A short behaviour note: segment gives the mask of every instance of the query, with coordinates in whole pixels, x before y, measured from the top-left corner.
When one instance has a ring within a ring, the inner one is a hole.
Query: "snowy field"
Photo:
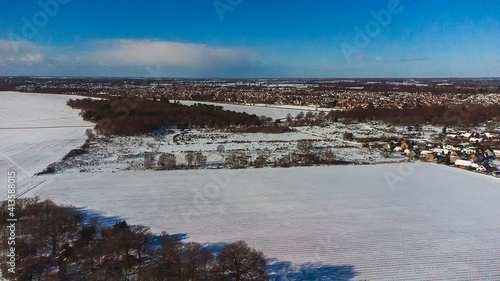
[[[371,164],[405,162],[407,158],[397,154],[392,155],[388,158],[384,158],[380,153],[380,149],[385,143],[381,143],[371,148],[362,147],[361,143],[354,141],[348,141],[343,139],[344,132],[351,132],[356,137],[373,137],[392,136],[397,139],[406,128],[398,127],[398,131],[388,132],[388,126],[376,124],[360,126],[337,123],[326,127],[296,127],[294,132],[275,134],[253,133],[229,133],[224,131],[199,129],[186,131],[178,130],[171,134],[159,136],[115,137],[111,138],[99,137],[91,141],[87,153],[57,163],[56,168],[59,172],[110,172],[130,170],[143,170],[144,157],[146,153],[155,155],[157,159],[161,153],[174,153],[178,165],[187,165],[185,158],[188,151],[201,151],[207,158],[207,165],[203,168],[216,168],[224,165],[226,159],[230,154],[243,152],[248,155],[250,161],[254,161],[260,155],[266,155],[270,163],[292,152],[297,152],[297,144],[299,140],[309,140],[313,142],[314,150],[319,152],[330,150],[338,161],[355,164]],[[219,146],[224,146],[224,152],[216,151]]]
[[[223,169],[157,172],[104,169],[88,173],[74,172],[28,178],[28,174],[39,172],[85,141],[85,129],[94,126],[78,118],[78,111],[65,106],[68,96],[27,94],[0,92],[0,165],[2,174],[12,167],[17,167],[19,182],[18,195],[35,196],[83,208],[90,214],[98,214],[110,223],[125,218],[129,223],[148,225],[157,234],[163,231],[213,246],[241,239],[265,253],[272,263],[273,280],[500,280],[500,203],[500,179],[433,164],[393,164],[358,166],[339,166],[281,169],[275,168],[236,170]],[[328,128],[304,128],[292,135],[246,135],[218,136],[216,140],[231,149],[247,147],[258,138],[270,144],[306,138],[315,139],[320,145],[329,143],[352,146],[338,149],[362,151],[358,144],[348,143],[341,139],[342,129],[349,129],[356,137],[399,134],[403,128],[387,128],[373,124],[339,124]],[[116,138],[97,151],[117,157],[121,152],[135,154],[156,147],[165,152],[192,149],[214,150],[214,134],[201,131],[194,131],[176,139],[163,139],[159,141],[153,138],[124,139]],[[2,181],[0,198],[5,199],[6,181]],[[439,127],[424,131],[424,135],[439,131]],[[355,151],[344,156],[351,157]]]
[[[189,240],[212,244],[225,243],[241,239],[265,253],[275,263],[271,266],[277,280],[500,280],[500,223],[500,180],[440,165],[418,163],[363,166],[344,166],[279,169],[210,170],[157,172],[137,171],[132,172],[63,174],[40,177],[48,180],[26,195],[51,199],[58,203],[70,204],[117,219],[125,219],[131,223],[149,225],[156,234],[164,230],[171,234],[185,235]]]
[[[258,116],[262,116],[263,115],[275,119],[279,119],[286,118],[289,113],[294,117],[298,115],[300,112],[317,111],[313,108],[311,108],[304,106],[296,106],[266,105],[262,104],[250,105],[243,105],[220,103],[205,102],[193,101],[187,101],[181,100],[180,103],[187,105],[192,105],[196,103],[210,104],[211,105],[222,106],[224,110],[227,110],[239,112],[244,112],[250,114],[254,114]],[[323,110],[322,108],[317,110]]]
[[[15,168],[17,172],[18,187],[22,189],[22,185],[29,176],[45,169],[47,165],[62,158],[66,153],[82,144],[86,140],[85,130],[94,126],[90,123],[85,122],[78,116],[79,112],[66,106],[66,101],[75,96],[35,94],[8,92],[0,92],[0,173],[6,176],[9,169]],[[1,180],[0,188],[0,199],[4,198],[7,189],[6,180]]]

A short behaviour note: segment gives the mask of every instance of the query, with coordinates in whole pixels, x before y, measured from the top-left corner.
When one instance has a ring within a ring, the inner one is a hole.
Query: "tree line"
[[[342,111],[333,110],[328,113],[321,111],[314,113],[310,111],[305,114],[301,112],[294,118],[289,114],[283,123],[287,126],[326,126],[333,122],[346,121],[362,122],[371,121],[381,121],[388,124],[395,125],[407,125],[420,126],[423,124],[427,124],[449,126],[476,126],[482,123],[492,120],[500,120],[500,104],[490,105],[477,105],[473,104],[469,105],[439,106],[441,105],[418,106],[413,108],[403,106],[402,108],[376,108],[371,104],[365,108],[363,107],[357,107],[350,110]]]
[[[241,126],[260,125],[259,117],[245,113],[224,110],[219,106],[196,104],[192,106],[183,105],[179,103],[172,103],[167,100],[157,101],[141,99],[135,99],[114,98],[101,100],[93,99],[68,100],[67,105],[73,108],[82,110],[80,114],[84,120],[96,123],[96,131],[105,135],[138,135],[145,134],[172,127],[176,127],[183,129],[196,127],[213,128],[226,128],[232,126]]]
[[[15,211],[17,218],[15,246],[16,270],[14,274],[7,272],[8,257],[2,255],[1,269],[5,278],[24,281],[35,280],[113,280],[120,281],[129,280],[160,281],[164,280],[191,281],[268,280],[267,265],[263,253],[252,248],[242,241],[235,242],[224,246],[218,253],[196,242],[183,243],[177,238],[164,234],[155,238],[147,226],[130,226],[123,220],[109,227],[103,226],[95,219],[85,222],[83,213],[74,208],[57,205],[50,201],[41,201],[36,198],[17,199]],[[6,229],[8,214],[8,206],[6,202],[2,202],[0,210],[1,240],[1,250],[3,254],[13,246],[6,243],[10,234]]]
[[[330,120],[337,120],[340,118],[349,119],[361,122],[365,121],[376,120],[395,125],[417,125],[426,124],[452,126],[475,126],[490,120],[500,120],[500,104],[490,105],[466,105],[442,106],[438,105],[422,106],[418,106],[414,108],[405,107],[399,108],[375,108],[372,104],[365,108],[359,107],[346,111],[332,111],[326,116]]]

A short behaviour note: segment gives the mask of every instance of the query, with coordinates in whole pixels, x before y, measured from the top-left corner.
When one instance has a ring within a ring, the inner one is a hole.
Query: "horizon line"
[[[163,80],[161,79],[170,80],[245,80],[282,80],[286,79],[305,80],[320,80],[324,79],[329,80],[334,80],[357,79],[364,80],[368,79],[381,80],[388,80],[393,79],[397,80],[404,79],[476,79],[500,79],[500,76],[496,77],[483,76],[471,77],[452,76],[448,77],[273,77],[266,77],[252,78],[238,77],[234,78],[226,77],[151,77],[129,76],[61,76],[39,75],[0,75],[0,78],[36,78],[40,79],[47,78],[70,79],[74,78],[79,79],[86,79],[90,78],[97,79],[144,79]]]

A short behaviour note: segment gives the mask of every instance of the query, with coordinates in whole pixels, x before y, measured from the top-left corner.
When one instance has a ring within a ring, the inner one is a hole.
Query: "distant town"
[[[0,77],[0,90],[47,93],[135,97],[155,99],[166,98],[176,100],[186,100],[227,103],[306,106],[311,108],[348,109],[372,105],[377,108],[398,108],[437,105],[478,104],[483,105],[499,104],[500,100],[500,79],[398,79],[254,79],[248,80],[214,79],[162,79],[140,78],[135,79],[125,78],[60,78]]]

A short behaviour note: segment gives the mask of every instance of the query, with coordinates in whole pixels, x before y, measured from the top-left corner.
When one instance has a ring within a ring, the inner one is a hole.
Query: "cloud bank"
[[[213,47],[208,45],[176,42],[144,40],[123,40],[118,39],[87,42],[81,46],[68,48],[46,47],[27,42],[0,40],[0,63],[9,73],[0,73],[0,75],[47,75],[84,76],[101,75],[106,72],[110,76],[124,76],[135,75],[143,77],[154,76],[203,77],[242,77],[258,75],[273,75],[273,67],[267,63],[254,51],[234,48]],[[61,73],[64,68],[67,74]]]
[[[130,40],[110,40],[97,42],[102,49],[84,54],[83,57],[87,62],[102,65],[113,66],[117,65],[140,66],[145,66],[156,65],[168,67],[182,67],[196,69],[209,69],[218,65],[231,66],[258,60],[257,55],[249,51],[227,48],[215,48],[200,44],[144,40],[140,41]]]
[[[437,67],[432,67],[431,63],[437,64],[436,60],[423,57],[396,58],[387,58],[380,56],[366,57],[361,55],[356,57],[356,65],[346,65],[342,57],[336,60],[334,54],[331,61],[325,59],[320,63],[301,61],[298,53],[299,63],[292,58],[286,58],[286,62],[280,63],[272,62],[279,56],[261,53],[249,49],[231,48],[198,44],[152,40],[127,40],[117,39],[82,41],[69,46],[46,46],[30,42],[0,39],[0,76],[79,76],[102,77],[150,77],[195,78],[333,78],[385,77],[466,77],[473,73],[477,76],[498,76],[498,64],[486,64],[460,65],[454,60],[442,60]]]
[[[0,39],[0,65],[10,63],[20,63],[31,64],[43,62],[45,57],[44,54],[46,48],[37,45],[30,42],[4,40]]]

